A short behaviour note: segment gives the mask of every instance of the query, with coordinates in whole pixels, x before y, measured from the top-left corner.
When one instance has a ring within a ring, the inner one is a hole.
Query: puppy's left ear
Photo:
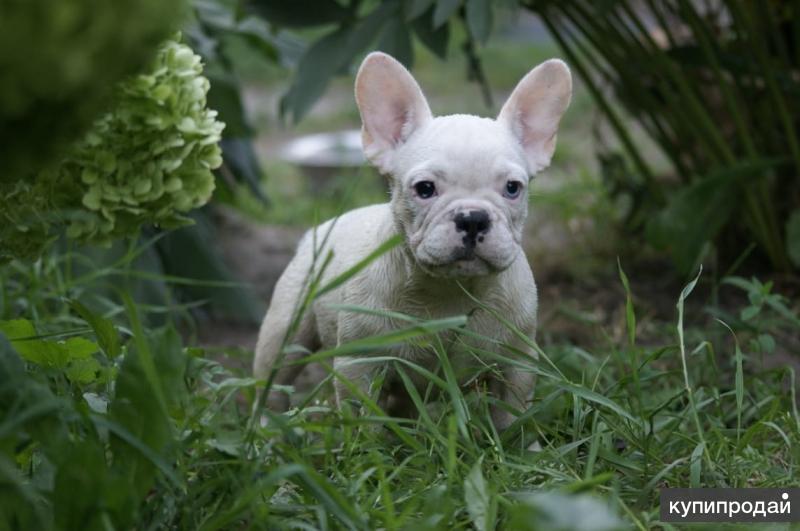
[[[533,174],[549,166],[556,144],[556,136],[559,123],[570,102],[572,91],[572,82],[570,70],[562,60],[552,59],[541,64],[529,72],[518,84],[498,115],[498,121],[507,125],[523,148],[528,164],[529,173]]]
[[[392,158],[395,150],[405,142],[420,127],[432,119],[430,108],[420,88],[412,76],[403,65],[389,55],[379,52],[373,52],[365,58],[357,74],[355,85],[355,96],[362,120],[362,140],[365,156],[383,173],[390,173],[392,166]]]

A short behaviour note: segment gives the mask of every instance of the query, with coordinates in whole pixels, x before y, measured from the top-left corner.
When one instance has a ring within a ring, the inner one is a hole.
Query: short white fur
[[[301,241],[297,253],[277,283],[269,309],[260,330],[254,365],[255,376],[265,378],[275,369],[275,384],[291,385],[301,366],[288,364],[310,352],[401,327],[389,318],[336,309],[341,303],[429,318],[468,314],[467,328],[479,335],[510,344],[534,358],[536,353],[487,312],[478,310],[460,286],[504,316],[532,339],[536,329],[537,295],[533,275],[520,245],[527,212],[527,193],[530,177],[548,166],[553,155],[559,121],[568,106],[572,91],[570,71],[562,61],[553,59],[534,68],[520,81],[495,120],[468,115],[433,116],[420,88],[409,72],[390,56],[377,52],[367,55],[358,72],[355,93],[363,124],[362,137],[365,156],[391,181],[391,202],[357,209],[312,229]],[[281,367],[276,367],[282,345],[305,284],[314,266],[314,257],[333,252],[333,259],[323,275],[325,281],[347,270],[396,233],[403,236],[404,244],[379,257],[350,281],[314,301],[288,343],[301,345],[286,356]],[[534,374],[510,367],[501,367],[500,374],[489,379],[488,386],[507,406],[491,410],[496,428],[504,430],[525,407],[533,392]],[[497,347],[486,341],[462,336],[452,343],[449,353],[462,381],[469,381],[480,365],[468,351],[472,346],[489,350]],[[367,392],[380,367],[379,363],[355,363],[351,357],[336,357],[333,368]],[[404,343],[377,354],[408,358],[433,370],[438,359],[429,348]],[[270,408],[285,409],[288,405],[287,395],[274,391],[267,400]],[[399,409],[402,399],[385,392],[381,399],[385,407]],[[417,190],[422,181],[435,187],[435,195],[424,198]],[[337,402],[347,398],[346,385],[335,381]],[[512,181],[522,187],[518,197],[510,193]],[[315,254],[314,241],[327,241],[325,248]],[[415,376],[416,385],[426,384]]]

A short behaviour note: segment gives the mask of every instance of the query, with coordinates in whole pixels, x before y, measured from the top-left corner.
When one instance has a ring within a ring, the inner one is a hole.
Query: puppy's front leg
[[[536,374],[516,366],[510,366],[503,369],[502,374],[495,377],[491,383],[490,388],[495,396],[516,411],[521,413],[526,410],[532,398],[535,386]],[[517,418],[516,414],[498,405],[493,404],[490,411],[493,423],[498,431],[502,431],[509,427]],[[530,359],[536,359],[536,354],[527,348]]]
[[[343,401],[354,396],[349,387],[342,379],[343,378],[347,380],[364,394],[369,395],[371,385],[375,378],[379,368],[375,363],[364,363],[363,358],[337,357],[334,361],[334,368],[339,376],[334,381],[334,386],[337,406],[341,407]],[[362,363],[355,363],[361,358]],[[355,397],[360,399],[360,395]]]

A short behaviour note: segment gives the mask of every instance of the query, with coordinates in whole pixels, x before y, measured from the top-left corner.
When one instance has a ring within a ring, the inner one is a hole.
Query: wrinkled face
[[[528,177],[524,156],[509,131],[494,120],[463,115],[435,118],[418,130],[395,154],[392,175],[392,208],[400,229],[405,235],[408,246],[420,267],[434,276],[463,277],[489,274],[507,268],[521,252],[521,235],[527,212]]]
[[[365,156],[392,181],[392,209],[398,228],[405,236],[408,247],[422,269],[431,275],[445,277],[468,277],[486,275],[508,268],[521,253],[521,235],[527,212],[527,196],[529,177],[548,165],[553,154],[558,123],[571,97],[571,76],[565,64],[557,60],[546,61],[528,73],[517,86],[495,120],[467,115],[455,115],[434,118],[417,83],[403,66],[388,55],[376,52],[369,55],[362,64],[356,80],[356,97],[363,123],[362,135]]]

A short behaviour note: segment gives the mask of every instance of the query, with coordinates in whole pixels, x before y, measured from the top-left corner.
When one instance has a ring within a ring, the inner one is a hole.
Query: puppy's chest
[[[463,315],[467,318],[466,325],[460,328],[444,330],[433,334],[421,334],[387,348],[381,353],[403,358],[430,367],[438,361],[437,350],[445,353],[454,364],[471,365],[477,361],[481,351],[497,351],[497,341],[506,342],[511,339],[511,333],[488,312],[467,305],[444,301],[437,304],[420,305],[414,301],[399,301],[389,310],[407,315],[416,317],[424,321],[433,321]],[[383,334],[414,326],[407,321],[380,316],[361,314],[340,315],[339,324],[339,341],[343,342],[363,337]]]

